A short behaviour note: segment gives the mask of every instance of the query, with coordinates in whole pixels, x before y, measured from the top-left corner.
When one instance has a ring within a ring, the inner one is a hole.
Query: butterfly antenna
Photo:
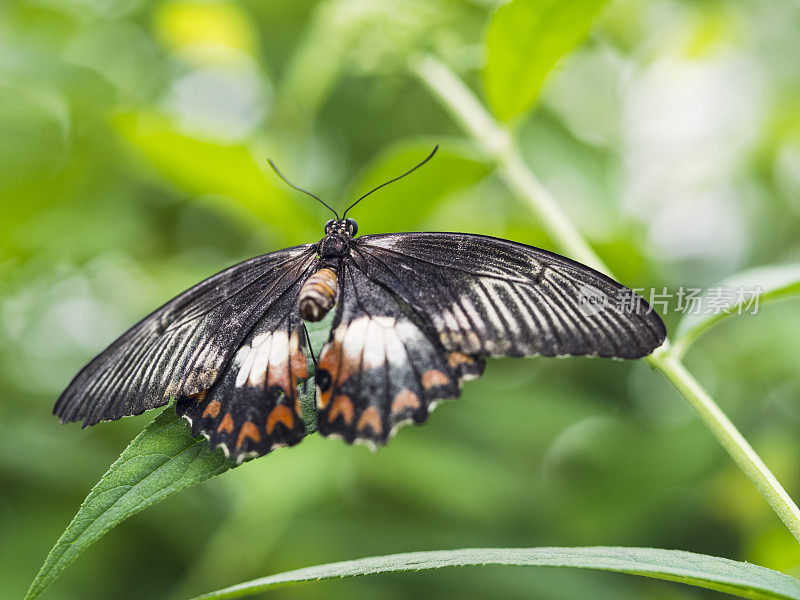
[[[349,211],[362,200],[374,192],[381,188],[399,180],[408,175],[425,164],[434,156],[437,151],[439,146],[437,144],[426,158],[412,168],[400,175],[374,188],[360,197],[344,211],[342,218],[343,220]]]
[[[327,208],[333,212],[338,220],[339,216],[336,210],[335,210],[316,195],[295,185],[284,176],[274,163],[268,156],[267,161],[276,174],[288,185],[292,188],[309,196],[315,199]]]

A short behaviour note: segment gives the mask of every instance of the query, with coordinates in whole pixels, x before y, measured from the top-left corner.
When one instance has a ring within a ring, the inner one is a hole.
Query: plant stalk
[[[428,55],[412,61],[411,70],[433,94],[495,164],[500,175],[539,220],[553,241],[573,258],[607,274],[611,275],[610,271],[524,161],[508,131],[499,126],[469,88],[449,67],[436,58]],[[712,434],[756,487],[798,542],[800,542],[800,510],[759,456],[711,397],[686,369],[667,340],[654,354],[646,358],[649,364],[662,372],[695,411]]]

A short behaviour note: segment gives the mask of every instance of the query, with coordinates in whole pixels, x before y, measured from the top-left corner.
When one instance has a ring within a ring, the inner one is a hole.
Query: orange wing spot
[[[223,431],[229,434],[232,433],[234,425],[233,420],[230,413],[226,413],[226,414],[217,429],[217,433],[222,433]]]
[[[336,387],[341,385],[345,382],[355,373],[359,372],[361,368],[362,358],[361,352],[347,352],[344,347],[343,340],[346,333],[347,325],[340,325],[333,333],[334,339],[328,344],[324,348],[318,364],[318,368],[327,370],[331,376],[332,386]]]
[[[327,407],[330,401],[333,389],[333,384],[326,390],[323,392],[319,386],[317,386],[317,405],[319,409],[323,409]]]
[[[399,413],[406,409],[416,410],[421,407],[421,403],[417,395],[408,389],[402,389],[393,400],[391,406],[391,413]]]
[[[470,365],[474,364],[474,359],[470,356],[460,352],[451,352],[448,356],[448,362],[451,367],[455,368],[462,364]]]
[[[297,389],[297,384],[308,376],[308,370],[306,356],[297,346],[298,342],[295,334],[291,342],[296,349],[291,354],[288,361],[277,364],[271,364],[268,371],[267,384],[268,388],[275,386],[284,391],[287,396],[296,400],[298,396]]]
[[[296,381],[300,381],[308,377],[308,368],[306,356],[304,352],[299,349],[292,353],[290,360],[290,366],[292,374]]]
[[[294,409],[295,413],[298,417],[302,418],[302,406],[301,401],[299,395],[295,397],[294,402]]]
[[[282,423],[286,428],[290,430],[294,428],[295,420],[294,415],[291,409],[284,405],[278,405],[269,413],[266,425],[266,433],[271,436],[278,423]]]
[[[333,341],[325,347],[321,356],[318,362],[318,369],[323,369],[328,371],[335,380],[341,359],[341,345],[338,341]]]
[[[449,384],[450,380],[447,375],[436,369],[432,369],[423,373],[421,380],[422,380],[422,384],[425,389],[429,389],[433,387],[441,386]]]
[[[215,418],[218,416],[221,406],[220,402],[215,400],[209,403],[202,414],[202,418],[203,417],[211,416],[209,417]]]
[[[362,366],[362,353],[351,353],[343,352],[341,365],[336,380],[337,387],[344,384],[352,375],[359,372]]]
[[[336,381],[340,366],[341,354],[341,344],[334,340],[325,346],[318,362],[317,367],[317,374],[322,370],[326,370],[330,375],[330,382],[327,390],[322,390],[318,385],[317,403],[319,408],[324,409],[329,404],[333,390],[336,386]]]
[[[268,389],[274,386],[276,386],[284,392],[288,396],[294,396],[293,392],[294,386],[290,384],[289,377],[288,363],[284,362],[283,363],[270,365],[268,373],[267,384]]]
[[[202,402],[205,398],[207,391],[208,390],[203,390],[195,394],[190,395],[189,398],[196,400],[198,402]]]
[[[246,439],[250,439],[255,442],[259,442],[261,438],[260,433],[257,427],[254,423],[248,421],[243,424],[237,439],[236,448],[239,449],[243,444]]]
[[[346,424],[350,425],[352,422],[354,414],[354,407],[350,398],[345,395],[337,395],[332,402],[328,416],[328,421],[332,423],[341,414]]]
[[[370,406],[362,413],[356,426],[356,431],[362,431],[367,427],[371,428],[374,433],[380,433],[382,430],[382,420],[378,411],[374,406]]]

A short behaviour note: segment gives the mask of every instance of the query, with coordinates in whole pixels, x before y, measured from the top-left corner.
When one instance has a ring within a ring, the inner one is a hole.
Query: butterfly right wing
[[[460,233],[399,233],[361,236],[353,242],[353,258],[369,278],[385,287],[410,305],[438,335],[443,347],[470,355],[533,356],[591,355],[614,358],[635,359],[649,354],[665,341],[666,332],[663,322],[644,300],[628,288],[589,267],[542,249],[492,237]]]
[[[316,253],[313,245],[308,244],[259,256],[231,267],[198,284],[167,303],[135,325],[83,368],[60,396],[53,411],[64,422],[83,420],[83,427],[105,420],[113,420],[167,404],[171,398],[195,396],[209,389],[259,321],[286,292],[306,277],[314,262]]]

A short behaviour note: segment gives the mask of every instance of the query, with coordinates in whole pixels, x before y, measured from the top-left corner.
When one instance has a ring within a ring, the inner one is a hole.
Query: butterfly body
[[[189,289],[139,322],[87,365],[62,393],[53,410],[63,422],[81,420],[85,426],[142,412],[175,400],[178,413],[189,422],[193,432],[240,460],[299,442],[306,434],[299,397],[312,378],[316,393],[317,427],[321,434],[374,445],[383,445],[403,422],[422,423],[440,400],[459,396],[463,381],[481,376],[487,356],[582,355],[632,359],[649,354],[665,340],[664,324],[642,299],[619,283],[583,265],[544,250],[496,238],[462,233],[408,233],[356,236],[357,226],[352,219],[330,220],[320,241],[259,256],[234,266]],[[334,309],[330,337],[311,368],[303,321],[319,321]],[[582,305],[584,295],[594,300]]]
[[[338,219],[327,221],[325,228],[325,236],[316,246],[319,259],[315,266],[316,270],[306,281],[301,289],[298,302],[301,318],[306,321],[315,322],[322,320],[335,304],[338,291],[338,272],[341,267],[342,262],[349,254],[351,241],[357,230],[357,225],[354,219]]]
[[[298,306],[302,319],[311,322],[317,322],[323,319],[334,306],[338,292],[338,277],[336,271],[330,267],[324,267],[315,272],[304,284],[300,291]]]

